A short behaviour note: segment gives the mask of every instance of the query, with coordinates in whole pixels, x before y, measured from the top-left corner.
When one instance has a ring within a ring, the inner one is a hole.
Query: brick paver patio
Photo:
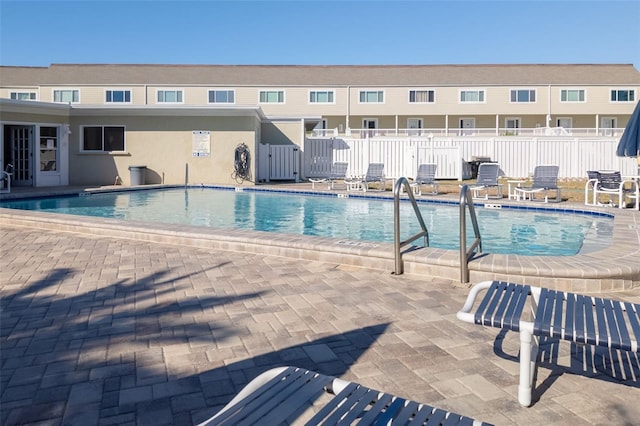
[[[212,416],[253,377],[273,366],[294,365],[319,371],[496,424],[542,425],[591,424],[634,424],[640,417],[640,368],[637,355],[627,357],[613,366],[623,368],[614,375],[630,378],[624,383],[609,377],[602,353],[579,348],[572,358],[569,343],[548,345],[543,355],[554,359],[539,368],[533,407],[523,409],[517,404],[518,335],[461,323],[454,317],[468,293],[468,287],[451,281],[406,275],[394,276],[385,271],[343,267],[339,265],[225,251],[219,251],[5,226],[1,231],[0,292],[2,299],[1,334],[1,424],[6,425],[27,424],[128,425],[193,424]],[[640,291],[631,290],[610,296],[639,302]]]

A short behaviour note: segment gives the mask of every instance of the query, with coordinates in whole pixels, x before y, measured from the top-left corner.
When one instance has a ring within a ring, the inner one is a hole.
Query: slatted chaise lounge
[[[494,198],[499,199],[503,198],[503,186],[499,182],[500,165],[496,163],[481,163],[478,168],[478,172],[476,184],[469,187],[472,192],[474,199],[482,199],[487,200],[490,198]],[[493,188],[496,190],[496,194],[490,195],[489,190]]]
[[[386,183],[384,171],[384,163],[370,163],[364,176],[356,178],[344,180],[348,190],[357,190],[361,189],[366,192],[369,188],[370,183],[374,183],[378,185],[378,190],[385,191],[385,183]]]
[[[494,281],[488,281],[477,284],[473,287],[463,307],[457,314],[458,319],[467,322],[520,332],[520,368],[519,401],[522,406],[530,406],[534,375],[537,364],[538,342],[541,337],[555,338],[582,344],[600,346],[616,350],[639,352],[638,342],[640,338],[640,304],[636,304],[558,291],[525,285]],[[527,304],[532,307],[533,320],[522,319],[523,312]],[[488,290],[473,313],[474,302],[482,290]]]
[[[425,194],[434,195],[438,194],[438,184],[435,179],[437,168],[437,164],[433,163],[419,164],[416,177],[413,183],[410,183],[415,195],[423,195],[422,186],[431,187],[431,192],[425,192]]]
[[[290,424],[295,421],[310,425],[334,425],[338,424],[385,425],[389,424],[400,425],[410,424],[423,425],[479,425],[486,424],[463,416],[364,387],[358,384],[294,367],[282,367],[266,371],[251,382],[217,414],[198,426],[222,425],[271,425]],[[319,399],[328,399],[327,403],[314,407],[318,410],[307,411]]]
[[[540,193],[545,195],[543,199],[545,203],[549,203],[549,191],[555,191],[555,202],[561,202],[561,190],[557,184],[559,170],[559,166],[555,165],[539,165],[534,168],[532,181],[531,185],[515,188],[517,199],[527,200],[527,196],[530,201],[536,201],[535,195]]]
[[[345,180],[348,167],[348,162],[335,162],[332,166],[331,170],[328,176],[318,177],[313,177],[309,178],[309,181],[312,182],[312,189],[315,189],[315,183],[328,183],[328,189],[330,190],[334,189],[335,181],[340,180]]]

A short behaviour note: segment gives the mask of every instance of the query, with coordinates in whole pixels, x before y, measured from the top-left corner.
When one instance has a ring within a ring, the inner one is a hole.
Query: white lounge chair
[[[266,371],[252,381],[244,388],[219,412],[211,418],[199,424],[199,426],[226,425],[277,425],[298,423],[310,425],[319,425],[354,424],[365,425],[408,424],[411,420],[411,424],[460,425],[480,425],[485,424],[467,417],[364,387],[359,384],[346,381],[307,370],[293,367],[281,367]]]
[[[332,166],[331,170],[328,176],[321,177],[317,177],[309,178],[309,181],[312,182],[312,189],[315,189],[315,183],[328,183],[328,189],[330,190],[334,189],[335,181],[339,180],[343,180],[346,178],[346,174],[348,167],[348,162],[335,162]]]
[[[494,198],[499,199],[503,198],[503,189],[502,184],[499,183],[499,178],[500,168],[498,163],[483,163],[479,165],[478,170],[477,180],[476,184],[469,187],[472,192],[473,199],[482,199],[487,200],[490,198]],[[496,193],[491,195],[489,189],[495,189]]]
[[[368,190],[371,183],[377,183],[379,191],[384,191],[386,182],[384,172],[384,163],[370,163],[367,169],[365,176],[358,178],[350,179],[344,181],[348,189],[352,190],[361,189],[366,192]]]
[[[612,206],[616,205],[620,208],[626,208],[626,200],[630,199],[634,204],[635,209],[640,208],[640,191],[638,182],[631,179],[627,180],[623,180],[619,171],[587,171],[589,179],[585,186],[585,205],[601,206],[606,205]],[[601,195],[605,195],[609,198],[607,203],[601,203]]]
[[[517,199],[527,200],[527,196],[530,201],[536,201],[535,194],[544,193],[544,202],[548,204],[549,200],[548,191],[555,191],[555,202],[561,202],[561,191],[557,184],[559,166],[555,165],[539,165],[534,168],[534,171],[531,185],[519,187],[515,188],[516,198]]]
[[[433,163],[428,163],[424,164],[420,164],[418,168],[417,174],[415,180],[410,185],[413,189],[414,194],[418,195],[422,195],[422,187],[424,186],[431,187],[431,192],[427,192],[424,194],[434,195],[438,194],[438,184],[435,178],[436,173],[437,169],[437,164]]]

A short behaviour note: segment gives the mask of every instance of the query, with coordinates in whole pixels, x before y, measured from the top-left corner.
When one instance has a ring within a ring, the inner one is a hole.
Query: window
[[[125,130],[124,126],[86,126],[82,128],[82,151],[97,151],[101,152],[124,151],[125,149]]]
[[[409,90],[409,103],[435,103],[435,90]]]
[[[46,127],[42,126],[40,129],[40,171],[47,172],[53,172],[57,171],[58,136],[57,137],[58,131],[57,127]]]
[[[384,91],[359,91],[359,103],[384,103]]]
[[[480,103],[485,102],[485,94],[484,90],[461,90],[460,93],[460,102],[476,103]]]
[[[182,90],[157,90],[157,103],[183,103],[183,94]]]
[[[208,103],[216,103],[235,104],[235,94],[234,90],[209,90],[208,95]]]
[[[635,90],[631,89],[621,89],[623,90],[611,89],[611,102],[635,102]]]
[[[259,91],[259,103],[284,103],[284,91]]]
[[[562,89],[561,92],[561,102],[585,102],[585,89]]]
[[[309,91],[309,103],[319,103],[330,104],[334,103],[334,91]]]
[[[36,92],[11,92],[10,95],[10,99],[15,100],[36,100]]]
[[[53,102],[72,103],[79,103],[79,90],[53,90]]]
[[[105,95],[105,103],[131,103],[131,90],[106,90]]]
[[[536,101],[536,91],[531,89],[518,89],[510,91],[510,103],[532,103]]]

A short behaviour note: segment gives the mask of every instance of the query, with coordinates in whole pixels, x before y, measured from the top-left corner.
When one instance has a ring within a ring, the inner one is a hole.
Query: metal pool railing
[[[474,249],[477,247],[479,253],[482,253],[482,243],[472,198],[468,185],[462,185],[460,195],[460,274],[462,283],[469,283],[469,273],[468,264],[470,257],[474,253]],[[474,229],[475,239],[471,245],[467,250],[466,243],[466,210],[468,207],[472,224]]]
[[[406,177],[401,177],[396,180],[394,187],[394,247],[395,267],[394,274],[398,275],[404,273],[401,248],[419,238],[423,237],[425,248],[429,245],[428,231],[425,224],[413,193],[413,189]],[[422,230],[407,239],[401,242],[400,235],[400,195],[403,187],[413,207],[417,219]]]

